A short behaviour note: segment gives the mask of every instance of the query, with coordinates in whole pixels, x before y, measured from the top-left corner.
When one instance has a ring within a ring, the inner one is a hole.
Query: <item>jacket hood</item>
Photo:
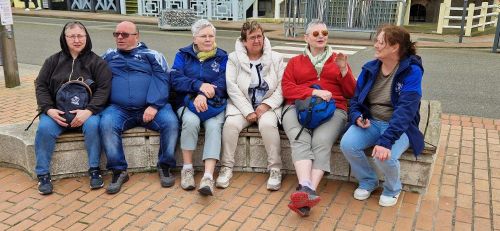
[[[63,53],[68,56],[71,57],[71,53],[70,53],[68,45],[66,41],[65,34],[65,29],[68,24],[74,22],[68,22],[64,26],[60,36],[60,46]],[[92,48],[92,44],[91,39],[87,30],[85,26],[82,25],[84,24],[80,24],[83,28],[85,32],[86,36],[86,44],[84,48],[81,52],[80,55],[83,55],[91,52]]]
[[[400,59],[399,67],[396,73],[395,72],[396,77],[401,71],[406,70],[409,66],[414,65],[418,66],[422,71],[423,74],[424,70],[421,57],[417,55],[410,55],[401,60]],[[382,63],[380,60],[376,59],[369,62],[364,65],[363,68],[372,73],[372,76],[376,76],[379,70]]]
[[[249,63],[250,61],[248,58],[247,49],[241,40],[241,37],[240,37],[236,39],[236,43],[234,45],[234,49],[236,52],[239,61],[245,63]],[[271,47],[271,43],[267,37],[264,37],[264,45],[262,49],[264,50],[264,51],[261,58],[263,62],[271,58],[271,54],[272,50]]]
[[[196,58],[197,60],[197,55],[193,48],[194,44],[195,43],[191,43],[191,44],[185,47],[179,49],[179,51],[186,53]],[[218,47],[217,46],[217,50],[215,56],[226,56],[227,54],[226,52]]]
[[[241,37],[240,37],[236,39],[235,46],[235,52],[239,62],[241,63],[248,64],[250,63],[250,61],[247,54],[247,50],[242,41],[241,42]],[[261,58],[262,63],[271,63],[272,61],[272,51],[271,44],[268,38],[264,36],[263,54]],[[249,65],[242,65],[242,68],[247,69],[248,69],[247,72],[250,72],[249,68],[248,70]],[[267,64],[264,68],[266,68]]]

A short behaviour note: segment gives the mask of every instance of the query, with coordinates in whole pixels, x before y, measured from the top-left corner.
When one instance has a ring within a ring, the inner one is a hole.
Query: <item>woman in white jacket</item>
[[[277,125],[281,115],[281,106],[283,99],[281,88],[281,81],[285,66],[282,55],[272,51],[270,41],[264,36],[264,32],[260,24],[255,21],[243,23],[240,37],[236,40],[235,51],[230,54],[226,69],[226,82],[229,98],[226,113],[226,119],[223,129],[222,145],[223,149],[221,161],[222,168],[216,182],[216,186],[220,188],[228,188],[235,162],[234,158],[240,131],[252,124],[257,122],[268,156],[268,168],[270,175],[267,184],[268,190],[278,190],[281,186],[281,173],[282,163],[281,158],[280,137]]]

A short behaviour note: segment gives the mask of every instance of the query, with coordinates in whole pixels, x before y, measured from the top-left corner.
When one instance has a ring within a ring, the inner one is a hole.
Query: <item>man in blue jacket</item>
[[[139,32],[135,24],[126,20],[118,24],[113,35],[117,44],[117,49],[110,49],[103,55],[103,59],[107,61],[113,75],[110,99],[110,105],[103,111],[100,126],[100,130],[103,141],[102,143],[107,156],[107,168],[113,172],[112,180],[107,189],[107,193],[112,194],[119,192],[123,183],[129,179],[127,172],[127,164],[124,153],[121,136],[123,132],[133,127],[140,126],[160,132],[160,146],[158,156],[158,169],[161,185],[165,187],[171,187],[176,180],[169,170],[176,165],[174,153],[178,135],[178,120],[168,101],[170,82],[168,71],[168,65],[164,56],[155,50],[148,49],[146,45],[139,41]]]

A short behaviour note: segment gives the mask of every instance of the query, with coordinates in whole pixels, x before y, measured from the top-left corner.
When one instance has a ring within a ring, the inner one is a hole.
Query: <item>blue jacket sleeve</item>
[[[216,95],[220,97],[227,98],[226,78],[226,67],[228,59],[228,56],[225,56],[223,60],[221,61],[220,66],[221,64],[219,74],[216,79],[216,80],[211,83],[212,84],[217,86],[217,88],[215,90]]]
[[[191,78],[185,75],[184,71],[185,67],[187,61],[182,53],[178,52],[175,57],[174,62],[171,73],[172,81],[172,85],[175,91],[179,92],[190,93],[195,93],[199,92],[199,90],[203,82],[195,78]]]
[[[355,125],[356,123],[356,119],[362,115],[361,108],[363,102],[359,102],[359,95],[362,91],[362,87],[365,85],[364,80],[365,75],[367,71],[363,69],[358,78],[355,90],[354,96],[351,98],[349,108],[349,114],[350,122]]]
[[[422,94],[421,84],[423,72],[419,67],[412,65],[409,75],[404,79],[399,98],[394,107],[393,114],[389,122],[389,127],[384,132],[377,142],[376,144],[386,148],[391,149],[393,145],[408,128],[418,111]]]
[[[170,82],[167,63],[165,57],[159,53],[155,53],[153,58],[153,54],[146,54],[152,68],[152,75],[153,79],[150,83],[147,96],[147,104],[154,107],[158,109],[162,107],[168,103],[169,90]]]

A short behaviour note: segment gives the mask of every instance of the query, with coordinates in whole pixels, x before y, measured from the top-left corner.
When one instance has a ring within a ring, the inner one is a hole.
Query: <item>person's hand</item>
[[[193,103],[198,113],[207,111],[208,110],[207,99],[204,95],[199,95],[194,99]]]
[[[203,83],[200,88],[199,90],[208,98],[211,98],[215,96],[215,88],[217,88],[217,86],[212,84],[207,83]]]
[[[329,101],[331,99],[332,95],[331,91],[325,90],[314,89],[312,93],[312,95],[317,96],[321,98],[326,101]]]
[[[87,109],[83,110],[73,110],[69,113],[76,114],[70,125],[74,128],[82,126],[87,119],[92,115],[92,112],[90,110]]]
[[[143,115],[143,121],[146,123],[148,123],[153,120],[156,115],[158,111],[157,109],[151,106],[150,106],[146,108]]]
[[[342,53],[339,53],[336,57],[335,61],[341,72],[343,78],[347,73],[347,56]]]
[[[57,124],[63,127],[67,127],[69,125],[66,123],[66,119],[62,118],[64,117],[59,116],[66,113],[57,109],[50,109],[47,111],[47,115],[51,117]]]
[[[260,119],[261,116],[271,108],[270,106],[264,103],[261,104],[256,108],[255,113],[258,119]]]
[[[250,123],[252,123],[256,122],[258,118],[256,113],[254,112],[251,113],[246,116],[246,120]]]
[[[386,148],[382,146],[377,145],[375,146],[374,147],[372,153],[372,157],[379,159],[380,161],[384,161],[390,159],[391,155],[391,150]]]
[[[366,128],[370,127],[371,124],[369,119],[365,118],[364,119],[361,115],[356,121],[357,126],[361,127],[362,128]]]

